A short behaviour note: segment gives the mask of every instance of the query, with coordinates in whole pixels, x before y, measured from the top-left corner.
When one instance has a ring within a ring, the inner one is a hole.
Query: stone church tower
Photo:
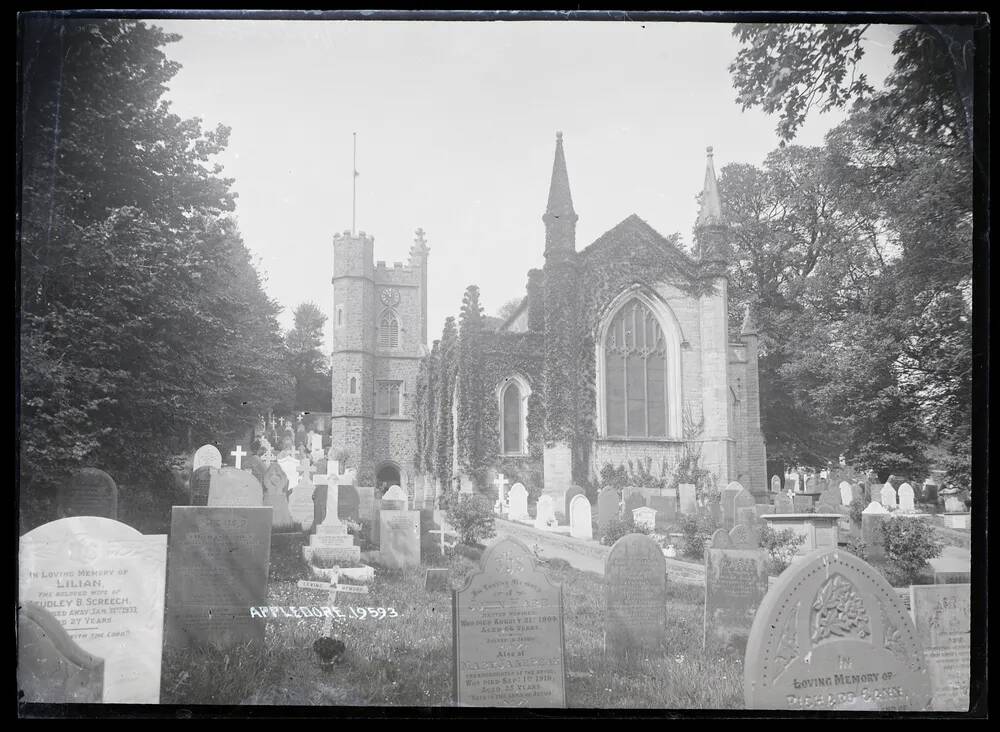
[[[374,238],[363,232],[334,234],[332,385],[332,444],[334,453],[346,450],[348,467],[357,468],[359,484],[406,484],[416,449],[412,399],[420,361],[426,353],[427,313],[427,266],[429,251],[422,230],[418,229],[406,265],[398,261],[390,267],[373,259]]]

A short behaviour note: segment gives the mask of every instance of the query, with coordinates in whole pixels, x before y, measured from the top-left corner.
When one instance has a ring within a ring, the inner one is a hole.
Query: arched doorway
[[[377,488],[382,492],[394,485],[400,485],[400,473],[398,467],[392,464],[384,464],[378,471],[376,476]]]

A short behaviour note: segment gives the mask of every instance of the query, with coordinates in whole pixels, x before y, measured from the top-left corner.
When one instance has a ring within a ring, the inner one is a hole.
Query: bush
[[[902,586],[914,583],[926,565],[928,559],[939,557],[942,545],[935,540],[933,528],[924,519],[902,516],[896,516],[882,522],[882,540],[886,558],[886,575],[894,586]]]
[[[790,529],[776,531],[766,522],[760,527],[759,540],[761,548],[768,552],[769,558],[768,562],[770,575],[779,575],[789,566],[798,549],[805,541],[805,536],[800,535]]]
[[[462,543],[470,545],[483,544],[486,540],[495,536],[495,516],[493,512],[493,504],[487,497],[476,494],[460,494],[450,498],[446,509],[448,523],[458,534]]]
[[[867,545],[861,537],[853,536],[846,542],[845,550],[862,560],[867,562]]]
[[[862,514],[867,505],[863,497],[855,497],[849,505],[849,514],[852,524],[856,525],[860,525],[862,520]]]
[[[679,526],[685,538],[685,544],[683,552],[684,556],[695,559],[703,559],[705,547],[711,535],[717,527],[712,515],[704,514],[700,516],[684,515]]]
[[[613,545],[617,540],[626,535],[631,533],[650,534],[649,530],[644,526],[636,525],[633,518],[630,516],[624,519],[616,518],[604,525],[604,532],[601,538],[601,544],[608,546]]]

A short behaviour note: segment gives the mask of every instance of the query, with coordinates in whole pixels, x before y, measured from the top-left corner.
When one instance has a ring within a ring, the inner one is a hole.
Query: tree
[[[295,409],[325,411],[332,402],[332,376],[329,362],[322,350],[323,329],[327,318],[313,302],[306,302],[299,305],[294,314],[294,327],[288,333],[286,337],[289,371],[296,384]]]
[[[235,195],[213,159],[228,143],[228,128],[203,131],[198,120],[180,120],[161,97],[178,67],[160,49],[179,38],[135,20],[80,20],[49,16],[21,16],[24,43],[21,118],[20,324],[21,474],[28,494],[88,462],[108,470],[118,481],[145,480],[195,441],[227,441],[287,393],[283,347],[276,317],[279,307],[266,297],[232,217]]]
[[[496,317],[503,321],[505,321],[513,315],[515,311],[519,308],[524,298],[522,297],[517,297],[509,300],[502,305],[497,312]]]

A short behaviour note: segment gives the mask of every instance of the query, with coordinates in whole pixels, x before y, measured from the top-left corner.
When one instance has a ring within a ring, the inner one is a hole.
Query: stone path
[[[542,559],[563,559],[576,569],[597,574],[603,576],[605,559],[610,552],[610,547],[601,545],[594,541],[588,541],[568,536],[535,529],[527,525],[497,518],[496,523],[497,537],[512,536],[522,541],[530,548],[538,547],[536,551]],[[669,558],[665,558],[669,580],[687,584],[704,585],[704,566]]]

